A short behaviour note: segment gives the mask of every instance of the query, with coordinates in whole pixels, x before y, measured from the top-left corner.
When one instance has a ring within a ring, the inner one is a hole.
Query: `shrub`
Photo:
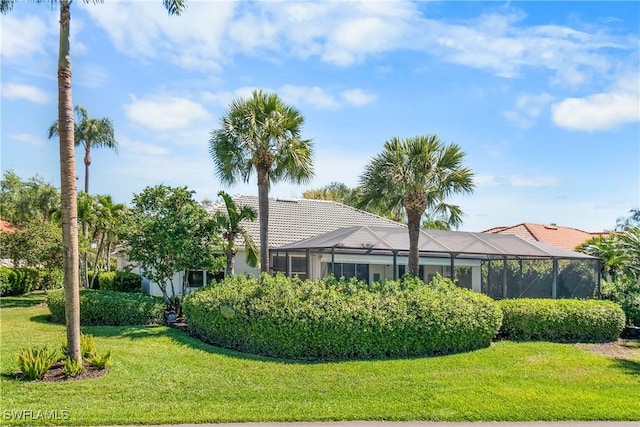
[[[22,371],[23,379],[30,380],[42,379],[48,370],[55,364],[58,359],[55,351],[50,351],[46,346],[42,348],[31,347],[27,349],[23,348],[20,350],[17,357],[20,370]]]
[[[623,310],[626,316],[627,324],[632,325],[640,326],[640,282],[632,276],[623,276],[612,282],[602,282],[602,297],[615,302],[619,304]]]
[[[6,282],[2,285],[2,292],[1,296],[9,296],[20,295],[30,291],[30,290],[34,289],[34,282],[37,283],[37,280],[34,281],[34,275],[37,279],[37,270],[29,269],[3,268],[3,281]]]
[[[0,266],[0,296],[10,295],[10,289],[11,291],[10,277],[12,269],[5,267]]]
[[[620,306],[612,302],[599,300],[549,299],[506,299],[498,302],[503,312],[503,322],[500,331],[500,335],[508,339],[517,340],[542,340],[558,342],[605,342],[617,340],[625,324],[625,316]]]
[[[83,289],[80,292],[80,321],[82,325],[151,325],[164,323],[164,313],[166,306],[162,299],[141,294],[126,293],[110,291]],[[51,312],[52,321],[63,322],[65,318],[64,294],[62,290],[57,290],[49,293],[47,303]]]
[[[87,361],[91,358],[97,354],[97,350],[94,338],[91,334],[86,334],[80,333],[80,345],[82,358]],[[63,343],[61,347],[62,353],[65,358],[68,357],[67,343]]]
[[[82,358],[74,359],[68,357],[62,361],[63,368],[63,372],[67,378],[76,376],[80,374],[84,371],[84,366]]]
[[[114,281],[116,272],[108,271],[110,272],[103,272],[98,275],[98,286],[100,290],[115,290]]]
[[[122,271],[117,272],[104,272],[99,274],[98,278],[99,288],[102,290],[110,290],[122,292],[141,292],[141,276],[134,273]]]
[[[277,276],[263,275],[259,277],[232,276],[215,285],[193,292],[185,298],[183,308],[191,333],[217,345],[251,353],[285,358],[317,360],[385,358],[444,354],[470,350],[488,346],[500,326],[502,314],[494,301],[484,295],[455,287],[450,281],[439,278],[427,286],[421,280],[410,278],[371,285],[331,278],[314,282]]]
[[[97,355],[99,354],[95,354],[90,358],[89,358],[87,362],[90,366],[95,367],[99,369],[109,369],[112,364],[112,354],[110,349],[103,356]]]

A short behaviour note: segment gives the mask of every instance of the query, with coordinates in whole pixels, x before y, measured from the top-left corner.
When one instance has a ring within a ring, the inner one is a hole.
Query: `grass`
[[[85,327],[82,332],[93,334],[100,352],[112,349],[115,360],[109,374],[101,378],[65,383],[22,382],[11,375],[17,370],[16,353],[21,346],[46,345],[58,349],[65,336],[64,326],[47,323],[48,308],[39,304],[42,297],[2,298],[0,313],[0,388],[4,423],[24,424],[24,419],[8,417],[6,411],[42,411],[41,424],[109,425],[263,421],[364,420],[520,421],[525,420],[640,420],[640,348],[636,346],[633,360],[619,361],[564,344],[500,341],[486,349],[449,356],[399,360],[320,363],[302,363],[255,357],[207,345],[177,330],[163,327]]]

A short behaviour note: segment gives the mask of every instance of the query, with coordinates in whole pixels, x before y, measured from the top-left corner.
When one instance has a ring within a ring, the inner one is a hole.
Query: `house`
[[[574,250],[579,245],[594,237],[607,235],[607,232],[588,232],[576,228],[560,226],[553,224],[520,223],[512,226],[499,226],[483,231],[483,233],[504,234],[516,235],[524,239],[532,240],[558,247],[570,250]]]
[[[332,201],[300,199],[270,198],[269,239],[272,272],[282,272],[290,276],[314,279],[326,277],[331,274],[348,278],[354,277],[367,282],[398,278],[407,272],[409,242],[406,225]],[[599,260],[584,254],[507,234],[490,234],[422,229],[419,242],[420,268],[419,274],[426,282],[437,274],[452,278],[460,286],[486,293],[495,298],[516,297],[586,297],[596,295],[599,289]],[[204,271],[191,271],[186,278],[190,288],[201,287],[219,275]],[[245,261],[243,249],[240,245],[236,258],[236,273],[259,274],[259,270],[248,266]],[[251,206],[258,212],[258,196],[237,195],[232,197],[237,206]],[[254,240],[259,245],[259,220],[243,224]],[[153,294],[160,294],[160,289],[154,283],[149,283],[146,290]],[[211,213],[225,208],[220,202],[209,209]],[[173,283],[181,284],[184,277],[179,273]]]

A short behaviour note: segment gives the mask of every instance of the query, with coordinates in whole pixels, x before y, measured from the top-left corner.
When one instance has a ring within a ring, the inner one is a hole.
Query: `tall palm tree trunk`
[[[85,167],[84,191],[88,196],[89,192],[89,167],[91,163],[90,157],[90,153],[89,149],[90,145],[87,144],[85,151],[84,163]],[[93,280],[89,283],[88,262],[88,249],[83,253],[82,272],[82,276],[83,286],[91,289]],[[83,231],[83,236],[86,242],[88,239],[88,225],[85,220],[82,227]]]
[[[69,357],[76,360],[80,358],[80,317],[79,294],[79,260],[76,174],[74,144],[74,117],[73,112],[70,53],[70,0],[60,0],[60,26],[59,57],[58,61],[59,121],[61,188],[62,220],[64,268],[64,284],[67,342],[67,349]]]
[[[259,208],[260,236],[260,257],[261,271],[269,273],[270,272],[268,235],[269,211],[269,203],[268,194],[269,186],[268,173],[266,170],[258,168],[257,173],[258,194]]]
[[[418,249],[420,230],[420,221],[422,214],[414,209],[406,209],[407,214],[409,239],[409,248],[408,271],[412,276],[418,276],[419,272],[419,253]]]

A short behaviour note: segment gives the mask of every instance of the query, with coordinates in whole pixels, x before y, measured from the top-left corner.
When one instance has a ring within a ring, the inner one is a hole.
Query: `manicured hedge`
[[[503,320],[500,332],[501,337],[514,340],[541,340],[559,342],[607,342],[617,340],[625,324],[625,315],[620,306],[612,302],[600,300],[550,299],[509,299],[498,301],[503,313]]]
[[[166,306],[162,299],[141,294],[99,290],[81,289],[80,294],[80,321],[82,325],[151,325],[164,323],[164,313]],[[64,323],[65,315],[64,294],[62,289],[48,293],[47,303],[51,312],[51,320]]]
[[[2,271],[0,281],[3,283],[0,286],[0,296],[11,296],[23,294],[35,289],[39,286],[39,273],[37,269],[27,268],[11,268],[1,267]]]
[[[428,285],[417,279],[388,282],[371,286],[353,281],[340,281],[329,279],[313,282],[287,278],[281,275],[252,277],[238,275],[228,278],[217,284],[191,293],[185,298],[183,309],[191,333],[211,343],[249,353],[294,359],[318,360],[385,358],[445,354],[471,350],[488,346],[500,327],[502,314],[497,305],[488,296],[455,287],[451,282],[439,278]]]
[[[117,272],[103,272],[99,274],[98,279],[99,288],[102,290],[110,290],[122,292],[141,292],[141,276],[130,272],[119,271]]]

